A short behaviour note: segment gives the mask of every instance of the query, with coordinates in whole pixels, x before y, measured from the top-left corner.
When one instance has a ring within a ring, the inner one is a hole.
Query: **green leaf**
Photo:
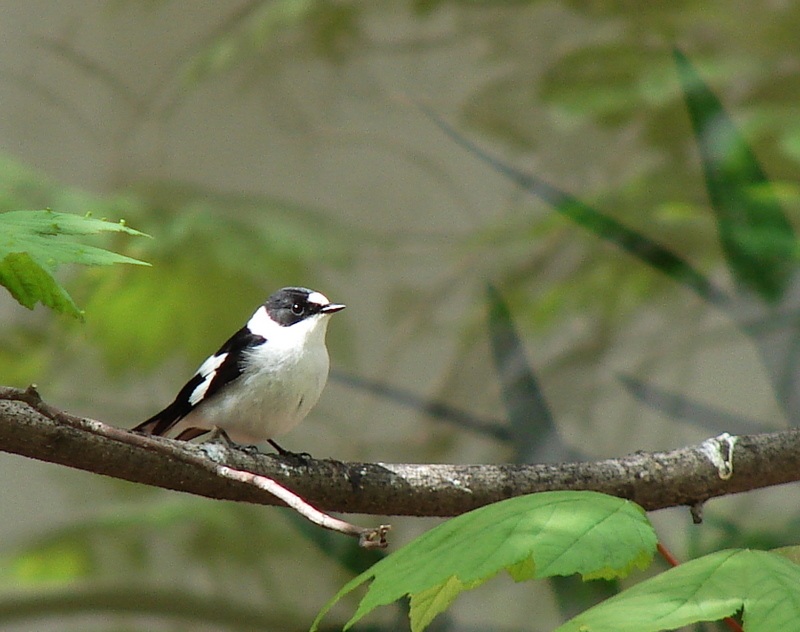
[[[412,631],[422,630],[439,614],[446,610],[462,591],[475,588],[486,580],[477,580],[468,584],[459,581],[456,577],[452,576],[443,583],[411,595],[409,617]]]
[[[731,615],[744,608],[743,625],[748,632],[800,631],[800,566],[776,554],[752,550],[735,549],[717,552],[681,565],[638,584],[586,611],[558,628],[556,632],[643,632],[669,630],[701,621],[714,621]]]
[[[725,295],[702,274],[670,250],[645,236],[623,225],[615,219],[596,210],[578,199],[540,179],[522,172],[494,157],[464,137],[429,109],[423,106],[419,106],[428,117],[450,138],[499,173],[550,205],[558,212],[600,237],[612,243],[692,290],[701,297],[713,303],[723,303]]]
[[[539,462],[551,457],[559,457],[567,447],[560,445],[561,441],[550,410],[541,388],[528,360],[523,342],[517,332],[508,307],[497,290],[490,284],[487,289],[487,298],[489,306],[489,324],[490,344],[507,414],[512,430],[512,444],[515,450],[516,462]],[[545,455],[543,448],[547,448]]]
[[[514,579],[539,578],[579,573],[584,577],[622,577],[635,567],[642,568],[649,564],[656,546],[656,536],[642,509],[632,502],[593,492],[547,492],[509,499],[478,509],[445,522],[384,559],[346,584],[323,608],[311,626],[314,631],[325,614],[341,598],[369,580],[373,580],[346,629],[374,609],[410,594],[412,630],[421,630],[462,591],[477,586],[506,568]]]
[[[4,286],[18,302],[29,309],[33,309],[37,301],[57,311],[78,318],[82,318],[82,312],[74,303],[66,291],[58,284],[50,273],[38,263],[26,252],[8,253],[0,262],[0,285]]]
[[[150,265],[141,261],[96,247],[68,239],[70,237],[94,235],[103,232],[123,233],[131,235],[144,235],[120,223],[113,223],[88,217],[43,210],[39,211],[11,211],[0,214],[0,284],[4,285],[19,303],[31,310],[38,301],[58,312],[81,318],[82,314],[64,288],[58,284],[52,274],[59,265],[65,263],[77,263],[85,265],[109,265],[115,263]]]
[[[122,221],[115,223],[102,219],[97,219],[87,215],[83,216],[65,213],[60,213],[50,210],[24,210],[20,211],[8,211],[0,214],[0,220],[5,230],[14,231],[14,235],[4,234],[5,237],[12,236],[23,239],[30,239],[31,244],[38,245],[37,237],[41,235],[55,236],[60,235],[72,235],[72,236],[97,234],[103,232],[115,232],[138,236],[146,236],[145,234],[129,227]],[[117,257],[122,256],[112,253],[107,253]]]
[[[791,225],[783,212],[776,195],[754,154],[717,99],[685,56],[677,49],[674,54],[689,114],[700,153],[710,200],[716,215],[720,238],[729,268],[738,285],[754,291],[765,301],[775,301],[783,295],[796,265],[797,241]]]

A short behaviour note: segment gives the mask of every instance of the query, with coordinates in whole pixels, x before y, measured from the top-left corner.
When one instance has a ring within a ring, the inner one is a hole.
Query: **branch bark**
[[[348,463],[331,460],[295,460],[269,454],[253,455],[218,444],[194,444],[140,435],[90,419],[77,418],[25,396],[29,391],[0,387],[0,450],[134,482],[201,495],[206,497],[272,505],[283,504],[277,497],[245,480],[231,480],[202,465],[201,460],[278,481],[315,506],[328,511],[382,515],[453,516],[505,498],[547,490],[594,490],[633,500],[648,510],[687,505],[697,517],[702,503],[711,498],[800,480],[800,430],[714,438],[697,445],[666,452],[638,453],[629,456],[593,462],[517,465],[471,465]]]

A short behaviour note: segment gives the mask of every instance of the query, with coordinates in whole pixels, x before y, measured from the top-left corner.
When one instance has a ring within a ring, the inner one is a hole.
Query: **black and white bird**
[[[155,435],[171,435],[180,440],[190,440],[212,430],[220,430],[232,441],[242,444],[251,444],[269,441],[280,453],[285,451],[271,439],[287,432],[303,420],[317,402],[327,380],[329,361],[325,340],[330,315],[345,308],[342,304],[332,303],[321,293],[302,287],[286,287],[275,292],[255,312],[245,326],[228,339],[215,354],[206,359],[168,407],[137,426],[133,430]]]

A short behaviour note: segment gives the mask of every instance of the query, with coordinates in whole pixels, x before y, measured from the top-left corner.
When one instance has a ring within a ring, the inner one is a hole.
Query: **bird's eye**
[[[298,315],[302,314],[304,307],[299,303],[294,302],[296,303],[293,303],[291,308],[292,312],[296,315]]]

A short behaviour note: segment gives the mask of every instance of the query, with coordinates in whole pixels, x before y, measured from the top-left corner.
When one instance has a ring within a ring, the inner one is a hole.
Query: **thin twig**
[[[298,496],[272,479],[249,472],[234,469],[221,465],[216,465],[214,471],[221,476],[234,480],[253,485],[270,493],[284,501],[287,505],[317,525],[330,530],[357,537],[362,548],[386,548],[385,534],[391,527],[387,525],[381,525],[374,529],[358,527],[347,522],[337,519],[314,508]]]
[[[657,544],[657,549],[662,558],[672,567],[677,567],[680,563],[677,558],[673,555],[660,540]]]

